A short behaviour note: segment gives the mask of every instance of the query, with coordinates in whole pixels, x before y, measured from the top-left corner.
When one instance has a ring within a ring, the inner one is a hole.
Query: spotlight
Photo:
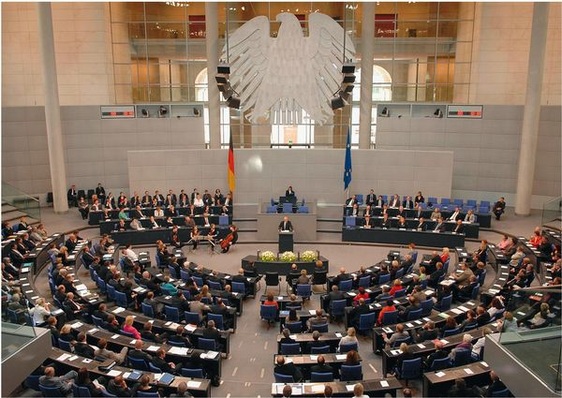
[[[219,66],[218,64],[217,70],[218,74],[222,74],[229,75],[230,73],[230,68],[229,64],[220,64]]]
[[[227,84],[228,82],[227,77],[223,75],[222,74],[220,75],[216,75],[215,77],[217,84]]]
[[[144,108],[142,108],[141,111],[142,116],[146,118],[150,117],[150,114],[148,110]]]
[[[354,87],[354,85],[350,84],[346,86],[343,90],[343,91],[347,93],[351,93],[353,91]]]
[[[347,64],[343,64],[342,69],[342,73],[345,74],[353,74],[355,71],[355,65],[353,64],[345,63]]]
[[[387,107],[385,107],[382,109],[381,116],[388,117],[390,116],[390,112],[389,112]]]
[[[331,100],[331,107],[334,111],[335,110],[345,107],[345,103],[341,96],[338,95]]]
[[[437,118],[443,118],[443,113],[440,108],[437,108],[434,113],[433,115]]]
[[[343,83],[351,83],[355,82],[356,76],[353,74],[345,74],[344,76]]]
[[[350,101],[351,95],[349,92],[344,91],[340,91],[339,94],[340,97],[347,103],[351,102]]]
[[[166,116],[168,112],[168,108],[165,106],[160,106],[159,109],[159,117],[164,117]]]
[[[239,98],[232,96],[226,100],[228,107],[236,109],[239,109],[241,103]]]
[[[198,117],[199,115],[200,117],[200,112],[199,108],[195,107],[193,109],[193,115]]]
[[[234,95],[234,91],[229,84],[228,86],[226,86],[224,91],[223,92],[223,97],[226,101]]]
[[[224,84],[218,84],[217,86],[220,92],[224,92],[226,91],[226,87],[228,87]]]

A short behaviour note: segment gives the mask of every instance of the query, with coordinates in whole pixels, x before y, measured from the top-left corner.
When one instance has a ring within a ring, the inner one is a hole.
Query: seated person
[[[51,366],[47,366],[44,370],[44,375],[39,378],[39,384],[48,387],[57,387],[60,392],[60,396],[66,396],[72,392],[72,386],[73,382],[78,376],[77,372],[72,370],[62,376],[56,376],[55,372],[55,368]]]
[[[401,340],[407,338],[411,337],[410,336],[407,331],[404,330],[404,325],[401,323],[397,323],[395,331],[389,338],[386,332],[382,332],[382,337],[384,341],[386,344],[386,348],[391,348],[395,342],[397,340]]]
[[[301,371],[295,366],[293,362],[286,363],[284,355],[278,355],[276,359],[276,365],[274,369],[274,373],[285,375],[292,376],[294,382],[300,382],[303,377]]]

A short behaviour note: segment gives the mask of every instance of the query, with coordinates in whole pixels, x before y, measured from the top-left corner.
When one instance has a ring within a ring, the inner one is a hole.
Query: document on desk
[[[392,355],[396,356],[401,354],[401,351],[399,350],[392,350],[390,351]]]
[[[188,332],[192,332],[196,330],[197,328],[197,326],[193,324],[187,324],[186,327],[185,327]]]
[[[121,307],[119,307],[112,311],[115,314],[117,314],[122,312],[125,311],[125,308]]]
[[[389,383],[385,380],[381,380],[380,383],[382,387],[389,387]]]
[[[173,354],[184,356],[188,355],[187,354],[187,348],[183,347],[171,347],[168,352],[168,353]]]
[[[74,355],[68,358],[69,361],[73,361],[77,359],[79,357],[76,355]]]
[[[469,368],[465,368],[463,370],[468,374],[470,375],[475,373]]]
[[[457,308],[464,312],[467,312],[468,310],[469,309],[463,306],[460,306],[458,307]]]
[[[114,334],[111,338],[111,339],[115,339],[119,338],[120,335],[118,334]]]
[[[80,322],[76,322],[70,325],[72,326],[70,327],[74,328],[78,328],[82,326],[84,324]]]
[[[155,352],[159,349],[159,346],[152,345],[145,349],[148,351]]]
[[[441,371],[438,372],[434,374],[438,377],[442,377],[445,376],[445,373]]]
[[[458,315],[463,313],[463,311],[457,308],[453,308],[452,310],[451,308],[451,311]]]
[[[312,315],[315,315],[316,314],[316,310],[315,309],[311,309],[310,311],[309,309],[309,313]]]
[[[115,370],[110,370],[107,374],[107,376],[111,377],[115,377],[121,374],[121,371]]]
[[[352,392],[354,390],[354,386],[356,385],[352,384],[348,384],[347,386],[346,384],[346,389],[348,392]]]
[[[339,360],[345,360],[347,356],[346,354],[336,354],[336,359]]]
[[[335,335],[337,338],[342,338],[342,333],[338,332],[336,332]]]
[[[312,394],[313,393],[322,393],[324,392],[325,388],[324,384],[313,384],[311,387]]]
[[[71,355],[69,354],[64,354],[60,355],[57,359],[57,360],[62,362],[63,361],[64,361],[69,358],[70,358]]]
[[[197,381],[192,381],[192,380],[187,382],[187,387],[189,388],[193,388],[195,389],[200,387],[201,386],[201,382]]]

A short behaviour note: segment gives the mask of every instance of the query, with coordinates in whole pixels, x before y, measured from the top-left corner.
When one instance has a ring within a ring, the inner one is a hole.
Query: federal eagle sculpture
[[[305,38],[300,22],[292,13],[281,13],[276,16],[276,21],[281,23],[276,39],[270,36],[270,20],[264,16],[259,16],[247,22],[230,35],[223,51],[222,59],[227,60],[230,67],[230,83],[235,92],[240,95],[240,109],[253,124],[268,118],[274,123],[285,124],[296,124],[301,122],[302,110],[306,111],[315,122],[322,124],[334,115],[329,102],[338,91],[342,82],[342,67],[344,63],[353,62],[355,54],[354,45],[341,26],[329,16],[318,13],[311,13],[308,19],[309,35]]]

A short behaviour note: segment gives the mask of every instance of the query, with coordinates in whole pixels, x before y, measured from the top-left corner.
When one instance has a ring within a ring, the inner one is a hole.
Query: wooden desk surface
[[[325,386],[330,386],[333,390],[334,396],[353,396],[353,388],[354,384],[349,384],[345,382],[325,382],[321,383],[272,383],[271,393],[273,397],[277,397],[282,396],[282,392],[285,385],[290,385],[293,389],[292,396],[324,396],[324,390]],[[397,389],[402,388],[402,384],[393,376],[388,378],[374,379],[361,381],[366,395],[373,395],[378,392],[389,392],[394,396]]]

